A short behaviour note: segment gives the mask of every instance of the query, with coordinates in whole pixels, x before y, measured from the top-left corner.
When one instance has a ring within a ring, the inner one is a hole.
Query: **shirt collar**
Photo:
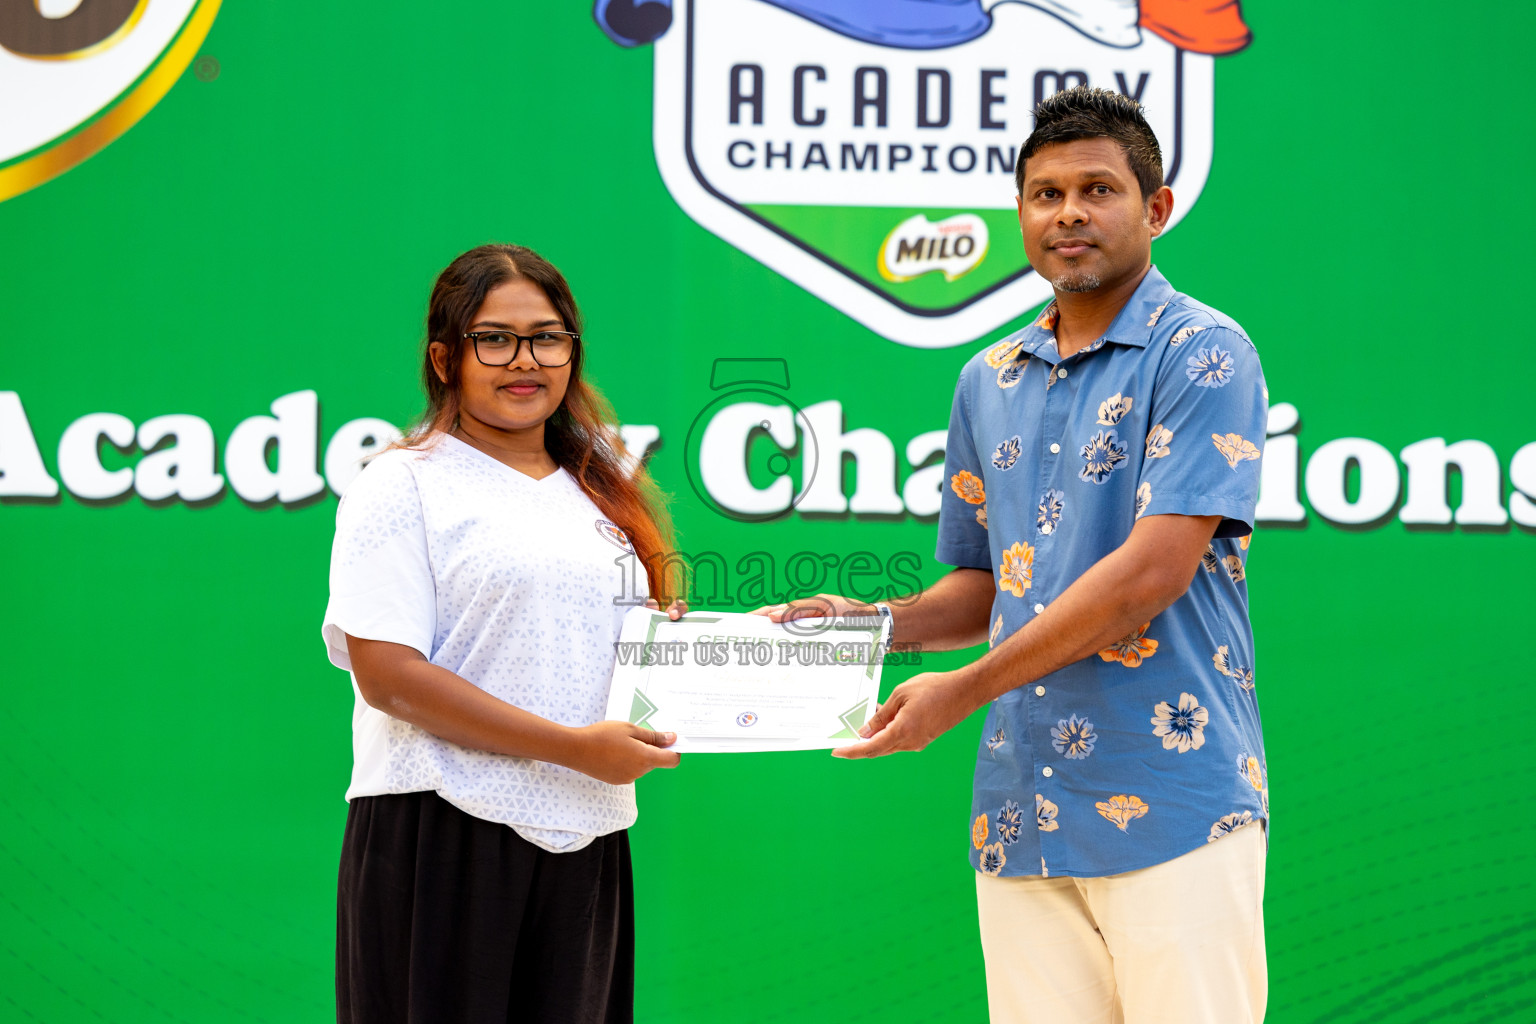
[[[1089,350],[1100,347],[1105,343],[1115,343],[1144,348],[1150,343],[1156,321],[1153,314],[1159,314],[1175,293],[1172,287],[1154,265],[1149,270],[1135,291],[1101,338]],[[1059,316],[1057,304],[1053,299],[1032,324],[1016,334],[1023,351],[1054,363],[1059,359],[1056,347],[1055,329]]]
[[[1174,289],[1153,265],[1103,336],[1103,341],[1146,348],[1150,343],[1156,321],[1155,316],[1160,316],[1163,309],[1175,294]]]

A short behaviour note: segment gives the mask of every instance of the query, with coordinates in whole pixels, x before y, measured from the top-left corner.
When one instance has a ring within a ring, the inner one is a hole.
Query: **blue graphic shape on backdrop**
[[[820,25],[843,36],[878,45],[906,49],[932,49],[960,44],[983,35],[991,26],[991,19],[980,0],[896,0],[874,5],[866,0],[763,0],[768,3]],[[593,18],[608,37],[621,46],[632,47],[655,41],[671,26],[671,0],[595,0]]]
[[[985,34],[993,22],[979,0],[900,0],[874,5],[867,0],[764,0],[775,6],[805,18],[842,35],[869,43],[903,49],[931,49],[961,44]]]
[[[593,18],[601,29],[613,42],[625,47],[634,47],[649,43],[663,35],[670,26],[672,21],[671,0],[594,0]]]
[[[1114,47],[1133,47],[1141,43],[1138,0],[886,0],[877,4],[868,0],[761,0],[846,37],[885,47],[917,50],[936,49],[962,44],[984,35],[993,25],[989,8],[1003,2],[1017,2],[1045,11],[1097,42]],[[606,35],[621,46],[632,47],[652,42],[666,32],[672,21],[672,0],[595,0],[593,18]]]

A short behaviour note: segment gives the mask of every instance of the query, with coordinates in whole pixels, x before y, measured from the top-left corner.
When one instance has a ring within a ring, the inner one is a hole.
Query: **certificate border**
[[[885,631],[883,622],[870,626],[833,622],[816,633],[817,638],[831,632],[868,636],[872,655],[866,665],[865,678],[876,682],[876,691],[837,716],[844,728],[824,738],[829,740],[858,738],[858,730],[868,719],[879,697],[877,671],[883,659],[873,656],[884,647]],[[643,727],[659,709],[649,698],[647,693],[650,669],[658,663],[655,655],[657,634],[662,625],[684,620],[673,620],[666,613],[652,612],[645,629],[644,648],[636,667],[641,672],[631,688],[630,708],[626,721]],[[685,616],[689,624],[723,622],[724,616],[693,613]],[[699,738],[701,742],[726,740],[726,737]],[[808,749],[791,747],[785,749]]]

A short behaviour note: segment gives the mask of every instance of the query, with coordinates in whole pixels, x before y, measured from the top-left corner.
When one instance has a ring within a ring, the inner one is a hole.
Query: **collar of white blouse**
[[[440,440],[473,458],[485,461],[523,481],[535,485],[549,485],[552,481],[556,481],[567,472],[558,465],[555,470],[543,477],[536,477],[515,468],[474,446],[451,434],[442,434]]]

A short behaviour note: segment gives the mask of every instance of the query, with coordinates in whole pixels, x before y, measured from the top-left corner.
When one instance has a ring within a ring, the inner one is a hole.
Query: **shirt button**
[[[1046,766],[1042,768],[1042,776],[1049,778],[1054,774],[1053,770],[1050,766]]]
[[[1058,454],[1060,451],[1060,447],[1059,443],[1052,443],[1049,450],[1053,454]]]
[[[1068,370],[1064,367],[1058,367],[1057,373],[1059,378],[1066,378],[1068,375]]]
[[[1037,696],[1044,696],[1045,692],[1045,687],[1042,685],[1037,685],[1035,692]]]
[[[1041,614],[1045,610],[1045,606],[1041,603],[1034,604],[1034,612],[1037,614]]]

